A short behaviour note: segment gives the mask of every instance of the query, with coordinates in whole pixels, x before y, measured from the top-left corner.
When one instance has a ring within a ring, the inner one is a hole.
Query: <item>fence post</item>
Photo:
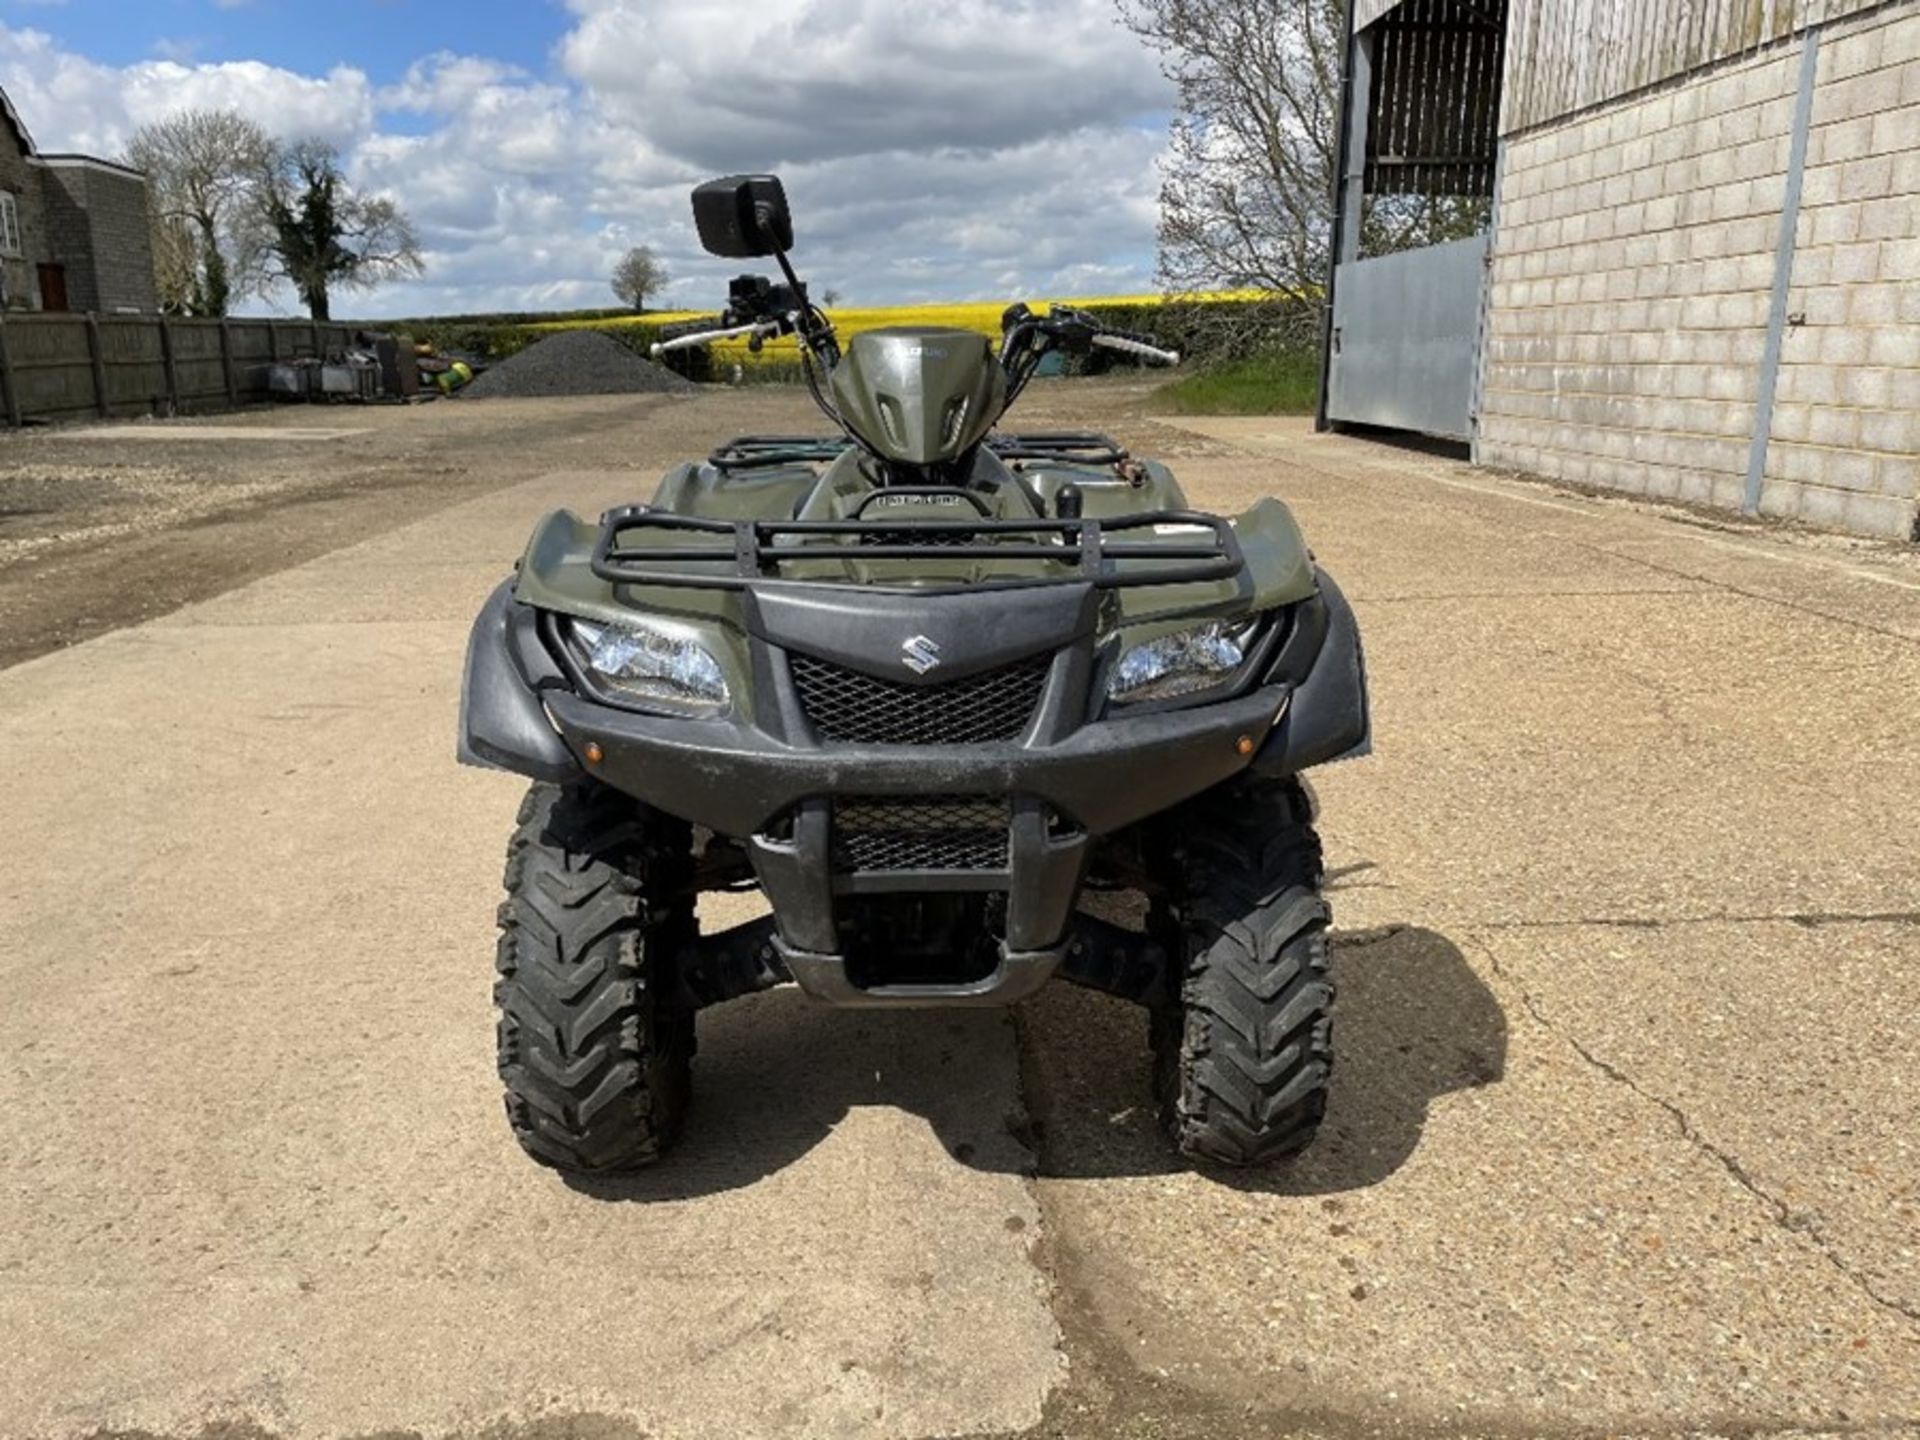
[[[239,397],[230,321],[223,317],[219,323],[220,351],[224,380],[230,405],[238,406]]]
[[[22,424],[22,412],[7,339],[7,326],[4,318],[0,316],[0,389],[4,390],[5,413],[9,426],[18,429]]]
[[[174,335],[170,319],[162,314],[159,323],[159,332],[170,415],[178,415],[182,409]]]
[[[96,395],[96,411],[103,418],[111,418],[112,408],[104,356],[101,329],[97,313],[89,311],[85,319],[93,379]]]

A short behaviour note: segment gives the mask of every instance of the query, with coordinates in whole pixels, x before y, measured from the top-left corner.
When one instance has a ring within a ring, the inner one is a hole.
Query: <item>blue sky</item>
[[[0,0],[0,18],[49,32],[69,48],[119,67],[158,57],[203,62],[254,60],[295,71],[322,72],[341,66],[359,67],[377,84],[395,83],[418,56],[457,41],[455,48],[476,50],[539,72],[547,66],[549,54],[570,27],[568,11],[554,0],[474,0],[460,5],[425,0],[167,0]]]
[[[41,148],[115,155],[138,126],[183,108],[236,108],[284,138],[318,135],[337,145],[358,184],[392,195],[414,218],[427,246],[427,275],[353,302],[366,315],[610,304],[605,279],[627,245],[654,245],[675,277],[667,302],[716,305],[732,268],[699,253],[687,218],[686,189],[701,177],[733,170],[780,170],[799,219],[800,257],[815,280],[864,302],[1114,293],[1151,289],[1157,172],[1170,96],[1153,58],[1116,23],[1112,0],[983,0],[940,8],[882,0],[0,0],[0,81]],[[267,296],[260,307],[288,308],[290,296]]]

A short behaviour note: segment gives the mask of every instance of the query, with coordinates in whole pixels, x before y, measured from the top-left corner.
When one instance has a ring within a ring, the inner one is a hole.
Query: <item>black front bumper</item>
[[[1100,837],[1161,812],[1246,770],[1283,775],[1357,749],[1367,736],[1364,678],[1351,613],[1329,580],[1321,597],[1299,608],[1265,682],[1229,700],[1192,708],[1082,722],[1093,673],[1092,634],[1082,634],[1057,651],[1036,720],[1017,741],[964,745],[825,744],[782,724],[793,711],[784,654],[771,645],[755,660],[759,683],[788,689],[751,718],[693,720],[645,715],[601,703],[575,686],[542,639],[536,613],[512,601],[508,585],[496,590],[476,623],[468,657],[460,758],[558,782],[591,776],[668,813],[742,841],[776,915],[784,967],[811,992],[847,1004],[851,988],[837,964],[836,904],[848,894],[966,890],[1001,892],[1008,898],[1002,965],[990,981],[895,999],[1003,1003],[1030,991],[1060,963],[1093,844]],[[835,864],[835,800],[932,796],[993,797],[1007,804],[1008,838],[1003,864],[987,869],[860,871]]]
[[[727,835],[746,837],[760,833],[772,818],[813,797],[949,794],[1038,798],[1094,834],[1107,834],[1196,794],[1245,768],[1286,707],[1289,687],[1273,685],[1217,706],[1086,724],[1054,743],[953,746],[826,745],[806,748],[784,745],[743,723],[656,718],[612,709],[576,695],[550,694],[547,707],[573,755],[593,742],[605,756],[591,773],[659,808]]]
[[[959,889],[1004,891],[1008,897],[1007,946],[1015,953],[1044,949],[1060,941],[1084,872],[1092,839],[1164,810],[1240,772],[1284,711],[1289,691],[1271,686],[1217,707],[1084,725],[1056,743],[1040,745],[790,747],[737,723],[666,720],[616,711],[573,695],[551,695],[547,708],[575,754],[597,743],[604,758],[590,769],[596,777],[673,814],[744,841],[787,942],[802,952],[830,953],[837,947],[832,906],[837,893]],[[831,859],[831,803],[836,796],[1006,796],[1011,820],[1005,868],[987,870],[835,874]],[[768,831],[775,819],[784,821],[777,837]]]

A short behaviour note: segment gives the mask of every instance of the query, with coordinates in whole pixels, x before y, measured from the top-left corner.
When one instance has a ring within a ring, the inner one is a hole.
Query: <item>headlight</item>
[[[691,716],[710,716],[725,712],[731,697],[721,666],[713,654],[701,645],[640,623],[602,625],[575,619],[569,624],[583,662],[594,677],[616,692]]]
[[[1132,704],[1175,699],[1218,688],[1230,681],[1241,667],[1259,623],[1257,619],[1233,625],[1216,622],[1150,640],[1125,650],[1109,672],[1106,697],[1112,704]]]

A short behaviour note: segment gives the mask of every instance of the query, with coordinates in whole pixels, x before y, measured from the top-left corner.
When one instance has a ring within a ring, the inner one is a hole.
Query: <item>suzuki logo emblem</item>
[[[939,656],[941,648],[936,642],[923,635],[915,635],[902,643],[903,663],[917,674],[925,675],[941,663]]]

